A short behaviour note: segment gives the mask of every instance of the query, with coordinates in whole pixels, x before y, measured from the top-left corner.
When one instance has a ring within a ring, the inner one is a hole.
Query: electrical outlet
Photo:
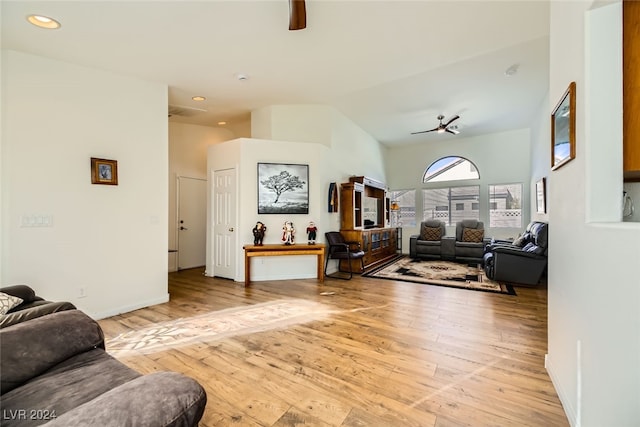
[[[81,287],[80,289],[79,287],[79,293],[78,298],[84,298],[88,295],[86,293],[86,289],[85,287]]]

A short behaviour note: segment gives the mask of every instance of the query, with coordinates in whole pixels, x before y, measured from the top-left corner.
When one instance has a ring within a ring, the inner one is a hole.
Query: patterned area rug
[[[470,265],[444,261],[434,261],[414,260],[408,257],[401,257],[382,267],[366,273],[362,276],[441,286],[460,288],[505,294],[516,295],[515,291],[511,285],[498,283],[487,278],[479,265],[475,264]]]
[[[326,305],[312,301],[296,299],[288,299],[216,311],[195,316],[157,323],[151,326],[122,334],[106,341],[107,351],[115,357],[121,357],[131,352],[147,354],[178,347],[197,341],[210,341],[232,336],[285,327],[295,324],[303,323],[324,318],[330,315],[333,311]]]

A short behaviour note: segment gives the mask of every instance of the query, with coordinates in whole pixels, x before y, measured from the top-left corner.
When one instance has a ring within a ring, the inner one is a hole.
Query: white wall
[[[548,192],[551,164],[550,143],[550,125],[549,94],[547,93],[539,108],[538,113],[532,122],[531,133],[531,149],[530,153],[531,163],[531,175],[529,183],[530,192],[531,220],[549,222],[549,201]],[[536,202],[537,198],[536,189],[536,183],[542,178],[546,178],[546,188],[547,194],[545,203],[546,207],[546,212],[538,213]]]
[[[252,138],[285,141],[312,142],[327,145],[331,145],[331,120],[334,110],[322,105],[271,105],[252,112],[251,131]]]
[[[177,231],[178,227],[177,218],[177,177],[183,177],[207,179],[207,149],[211,145],[236,138],[234,134],[230,129],[222,127],[210,127],[173,122],[169,122],[169,166],[168,187],[169,191],[168,208],[168,232],[170,249],[177,249]],[[168,255],[168,265],[169,271],[177,271],[177,253],[173,252]]]
[[[577,84],[577,101],[576,158],[559,169],[550,173],[548,194],[549,204],[550,237],[548,291],[548,349],[547,368],[573,426],[637,426],[640,421],[640,288],[638,283],[637,266],[640,259],[640,223],[620,223],[620,206],[622,167],[618,154],[622,143],[619,135],[611,133],[605,138],[599,137],[598,129],[619,121],[620,87],[603,95],[596,89],[609,82],[593,80],[599,75],[593,68],[593,48],[602,53],[603,49],[598,44],[606,42],[609,36],[587,42],[585,31],[613,10],[619,16],[619,3],[601,10],[589,17],[588,28],[585,12],[592,6],[590,1],[551,2],[550,96],[548,114],[572,80]],[[619,80],[618,59],[607,64],[611,73],[608,79]],[[606,104],[615,114],[594,114],[594,107]],[[607,31],[609,35],[619,30],[620,21],[617,17]]]
[[[94,317],[99,318],[168,300],[167,285],[167,183],[168,159],[167,128],[167,87],[158,84],[13,51],[2,51],[2,58],[2,278],[2,284],[25,283],[34,287],[39,295],[54,300],[69,300]],[[118,160],[119,186],[92,185],[90,178],[90,156]],[[33,215],[51,217],[52,227],[21,227],[21,217]],[[86,296],[78,299],[82,287]]]
[[[417,189],[416,198],[417,212],[416,227],[403,227],[403,252],[409,253],[409,236],[417,233],[421,219],[420,210],[422,203],[421,189],[442,187],[442,182],[422,184],[422,178],[427,167],[440,158],[448,156],[458,156],[466,158],[475,164],[480,174],[480,180],[472,180],[454,181],[453,186],[480,185],[480,220],[484,222],[487,236],[500,238],[505,237],[514,237],[529,223],[530,201],[530,131],[525,129],[474,137],[455,139],[448,139],[444,134],[441,141],[431,141],[387,149],[386,164],[389,188],[393,190]],[[512,183],[523,183],[523,215],[521,228],[490,228],[488,213],[489,199],[488,184],[509,184]],[[449,226],[446,231],[449,236],[455,235],[455,226]]]
[[[272,122],[271,113],[283,114],[292,110],[289,105],[281,109],[274,107],[256,112],[260,116],[252,127],[254,133],[269,136],[285,135],[293,141],[269,139],[241,139],[214,145],[209,148],[208,165],[210,176],[217,170],[236,168],[238,179],[238,219],[236,247],[237,270],[235,280],[244,281],[243,255],[242,245],[253,242],[252,229],[257,221],[262,221],[268,227],[264,243],[281,243],[280,236],[282,225],[285,220],[292,220],[296,228],[298,241],[306,245],[305,228],[312,219],[318,228],[319,241],[324,242],[324,232],[339,230],[339,213],[328,213],[327,202],[329,184],[346,182],[351,175],[364,175],[385,182],[383,150],[380,144],[336,110],[330,107],[300,106],[291,121],[280,117]],[[310,208],[308,215],[257,215],[257,166],[258,162],[308,164],[310,177]],[[252,281],[315,277],[315,258],[307,256],[295,257],[268,257],[252,264]],[[210,226],[208,232],[207,276],[215,275]],[[319,134],[324,135],[322,140],[317,138]],[[291,128],[283,129],[290,122]],[[216,208],[211,204],[210,211]],[[310,126],[305,129],[305,122]]]

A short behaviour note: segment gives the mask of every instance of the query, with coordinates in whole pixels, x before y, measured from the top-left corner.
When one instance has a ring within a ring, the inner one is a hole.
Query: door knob
[[[181,225],[180,230],[188,230],[188,228],[182,226]]]
[[[229,232],[233,232],[234,230],[234,228],[232,227],[228,229]]]

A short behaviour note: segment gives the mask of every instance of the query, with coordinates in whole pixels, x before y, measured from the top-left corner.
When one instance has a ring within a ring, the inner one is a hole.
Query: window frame
[[[461,156],[455,155],[447,155],[439,158],[431,163],[425,170],[423,174],[422,181],[423,184],[451,182],[469,180],[480,180],[480,173],[478,168],[475,163],[467,158]],[[458,164],[463,164],[461,163],[468,162],[476,172],[477,177],[465,177],[453,179],[441,180],[432,180],[446,172]],[[442,170],[434,171],[431,176],[427,176],[431,168],[438,163],[450,158],[453,159],[458,159],[457,161],[453,161],[449,168]]]

